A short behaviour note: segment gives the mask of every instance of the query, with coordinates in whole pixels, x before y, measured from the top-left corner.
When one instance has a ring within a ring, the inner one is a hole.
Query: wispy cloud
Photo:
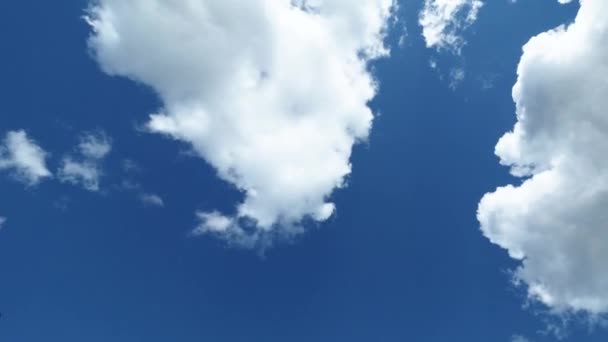
[[[98,191],[100,187],[100,179],[103,174],[101,167],[101,161],[111,152],[111,140],[102,132],[89,133],[82,134],[77,150],[78,150],[77,156],[72,155],[68,155],[63,158],[62,164],[58,172],[59,179],[63,182],[79,185],[90,191]]]
[[[80,152],[85,158],[97,160],[104,158],[111,150],[111,142],[109,138],[105,133],[101,132],[93,132],[95,133],[88,132],[83,135],[80,142],[78,146]]]
[[[155,194],[143,193],[144,194],[140,194],[139,199],[142,203],[149,206],[164,207],[165,204],[164,201],[159,195]]]

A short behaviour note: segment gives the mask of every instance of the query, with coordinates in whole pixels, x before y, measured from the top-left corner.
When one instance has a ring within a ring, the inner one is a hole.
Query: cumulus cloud
[[[16,178],[30,185],[34,185],[40,182],[44,178],[53,176],[46,165],[46,160],[47,153],[39,146],[33,140],[29,139],[25,131],[20,130],[18,131],[11,131],[7,133],[2,144],[0,146],[0,170],[6,169],[13,172]]]
[[[69,155],[64,157],[60,168],[58,172],[59,179],[63,182],[79,185],[90,191],[99,191],[100,178],[104,172],[101,169],[101,162],[111,150],[111,143],[109,138],[103,133],[97,132],[95,133],[87,133],[82,136],[79,143],[77,156]]]
[[[87,19],[93,30],[89,43],[100,66],[107,74],[124,76],[154,88],[165,105],[151,116],[147,126],[150,130],[191,144],[196,152],[216,169],[220,178],[235,185],[245,196],[233,213],[202,212],[198,216],[203,222],[197,233],[213,232],[231,240],[257,240],[264,236],[300,233],[302,220],[324,221],[334,213],[334,204],[328,200],[334,189],[342,187],[351,171],[350,158],[353,145],[368,138],[374,115],[367,104],[376,94],[376,84],[368,69],[368,61],[388,54],[382,41],[393,6],[393,0],[256,0],[252,1],[230,0],[173,1],[159,0],[98,0],[89,9]]]
[[[513,130],[502,137],[495,148],[503,165],[510,166],[512,174],[524,178],[521,184],[502,187],[484,196],[479,205],[478,216],[483,233],[494,243],[506,249],[512,257],[522,262],[515,274],[517,280],[527,285],[531,297],[547,305],[556,312],[585,312],[593,314],[608,312],[608,210],[608,119],[608,22],[604,16],[608,11],[608,2],[604,0],[583,0],[575,21],[571,25],[559,27],[532,38],[524,47],[518,70],[518,79],[513,89],[513,96],[517,109],[517,122]]]
[[[476,21],[479,11],[483,5],[483,1],[479,0],[425,0],[422,11],[420,12],[419,21],[427,47],[442,50],[448,50],[459,55],[462,48],[466,42],[462,37],[462,32]]]

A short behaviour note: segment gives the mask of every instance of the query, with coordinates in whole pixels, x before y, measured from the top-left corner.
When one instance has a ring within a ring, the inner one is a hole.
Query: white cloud
[[[466,42],[461,36],[462,32],[476,21],[479,11],[483,5],[483,1],[479,0],[425,0],[424,5],[419,17],[419,23],[422,28],[422,32],[426,42],[427,47],[432,48],[450,50],[458,55]]]
[[[160,207],[164,207],[164,201],[159,195],[146,193],[144,194],[140,194],[139,198],[142,203],[146,205]]]
[[[99,191],[100,178],[103,173],[101,169],[101,161],[111,150],[111,143],[109,138],[103,133],[97,132],[95,133],[87,133],[82,136],[78,146],[79,156],[76,157],[68,155],[63,158],[62,164],[58,172],[59,179],[63,182],[79,185],[90,191]]]
[[[196,213],[200,221],[200,225],[192,232],[196,235],[205,234],[209,232],[218,232],[222,233],[228,231],[234,224],[234,220],[219,213],[220,212],[202,212]]]
[[[5,222],[6,224],[7,219],[8,218],[4,217],[0,216],[0,229],[1,231],[4,227]]]
[[[97,164],[89,161],[78,161],[71,158],[73,157],[65,157],[62,162],[62,165],[58,173],[59,179],[63,182],[81,186],[90,191],[99,191],[99,180],[101,172]]]
[[[85,158],[92,159],[101,159],[105,157],[111,150],[111,143],[109,138],[103,133],[96,132],[98,133],[87,133],[82,136],[78,147],[81,153]]]
[[[0,145],[0,170],[6,169],[12,171],[18,179],[30,185],[37,184],[41,179],[53,176],[48,169],[45,161],[47,154],[36,142],[28,138],[25,131],[20,130],[18,131],[11,131],[6,134],[2,145]]]
[[[596,314],[608,311],[608,213],[608,95],[608,22],[604,16],[608,11],[608,2],[604,0],[584,0],[573,24],[543,33],[531,39],[524,47],[518,70],[518,80],[513,89],[513,97],[517,107],[517,122],[513,131],[503,136],[495,148],[503,165],[510,166],[514,175],[526,177],[520,185],[500,187],[494,193],[486,194],[479,204],[478,215],[483,233],[494,243],[508,250],[510,256],[523,262],[516,273],[517,280],[527,284],[530,296],[549,306],[556,312],[581,311]]]
[[[334,189],[342,187],[351,171],[350,158],[353,144],[367,139],[374,115],[366,104],[376,95],[376,84],[368,69],[368,61],[386,54],[383,37],[394,0],[258,0],[252,1],[230,0],[173,1],[153,0],[96,0],[87,19],[94,31],[89,43],[101,67],[107,74],[125,76],[155,88],[165,106],[149,118],[148,129],[192,144],[197,153],[215,167],[220,177],[244,192],[244,201],[236,207],[236,214],[203,213],[199,216],[206,222],[222,216],[250,238],[292,232],[304,219],[325,220],[333,213],[334,205],[328,201]],[[249,222],[247,229],[242,229],[243,220]]]

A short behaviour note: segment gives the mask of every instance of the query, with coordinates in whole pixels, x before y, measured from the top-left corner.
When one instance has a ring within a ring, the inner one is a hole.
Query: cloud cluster
[[[45,178],[53,176],[46,165],[46,161],[47,153],[31,139],[27,135],[25,131],[20,130],[18,131],[11,131],[7,133],[2,144],[0,144],[0,170],[9,170],[18,179],[29,185],[35,185]]]
[[[459,54],[466,41],[461,36],[463,30],[464,30],[474,23],[477,19],[478,13],[483,5],[483,1],[479,0],[425,0],[423,8],[419,16],[419,22],[427,47],[442,50],[447,50]]]
[[[60,168],[58,172],[59,179],[63,182],[79,185],[90,191],[98,191],[100,179],[102,175],[101,162],[111,150],[111,143],[109,138],[104,134],[100,132],[94,133],[87,133],[82,136],[78,148],[78,156],[69,155],[64,157]]]
[[[502,137],[495,148],[502,164],[511,167],[512,175],[524,177],[521,184],[502,187],[484,196],[479,205],[478,216],[483,233],[494,243],[508,250],[511,257],[521,260],[521,266],[516,273],[517,279],[528,286],[530,296],[547,305],[557,312],[580,311],[596,314],[608,311],[608,201],[608,38],[608,22],[604,16],[608,11],[608,2],[604,0],[583,0],[575,21],[571,25],[559,27],[532,38],[524,47],[518,70],[518,80],[512,91],[517,110],[517,122],[513,130]]]
[[[100,66],[107,74],[124,76],[154,88],[165,106],[150,116],[148,129],[191,144],[196,152],[216,169],[220,178],[235,185],[244,195],[244,200],[236,208],[234,213],[202,212],[197,215],[201,221],[196,233],[213,233],[233,241],[258,241],[263,237],[300,233],[302,220],[324,221],[334,213],[334,204],[328,200],[333,190],[345,186],[345,177],[351,172],[350,157],[354,143],[367,139],[374,115],[367,104],[376,94],[376,84],[368,69],[368,62],[388,53],[383,43],[386,26],[394,5],[392,0],[255,0],[251,1],[231,0],[98,0],[89,9],[87,19],[93,30],[89,43]]]

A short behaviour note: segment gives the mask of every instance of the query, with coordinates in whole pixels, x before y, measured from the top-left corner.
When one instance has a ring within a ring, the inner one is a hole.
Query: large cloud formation
[[[524,47],[518,70],[518,80],[512,91],[517,110],[517,122],[513,130],[502,137],[495,148],[502,164],[510,166],[513,174],[525,178],[520,185],[502,187],[484,196],[479,205],[478,216],[483,233],[494,243],[508,250],[510,256],[523,262],[516,273],[517,279],[528,285],[530,295],[558,312],[581,311],[595,314],[608,312],[608,176],[608,56],[608,0],[586,0],[579,2],[581,6],[574,23],[541,34],[531,39]]]
[[[483,1],[479,0],[425,0],[419,18],[419,23],[422,28],[422,33],[428,48],[435,48],[439,50],[447,50],[459,54],[465,42],[461,35],[463,31],[477,20],[478,13],[483,5]]]
[[[230,216],[212,211],[198,213],[201,223],[194,233],[217,234],[245,245],[252,245],[269,236],[288,235],[298,232],[302,220],[324,221],[334,213],[334,204],[327,200],[334,189],[344,186],[346,176],[351,172],[350,157],[353,145],[367,138],[374,116],[367,103],[376,95],[376,85],[368,69],[368,62],[387,53],[383,43],[387,22],[392,12],[393,0],[249,0],[98,0],[89,9],[87,19],[93,30],[89,43],[102,69],[108,74],[124,76],[152,87],[163,100],[164,107],[150,117],[148,125],[150,130],[190,143],[198,154],[216,168],[219,176],[244,192],[244,200]]]

